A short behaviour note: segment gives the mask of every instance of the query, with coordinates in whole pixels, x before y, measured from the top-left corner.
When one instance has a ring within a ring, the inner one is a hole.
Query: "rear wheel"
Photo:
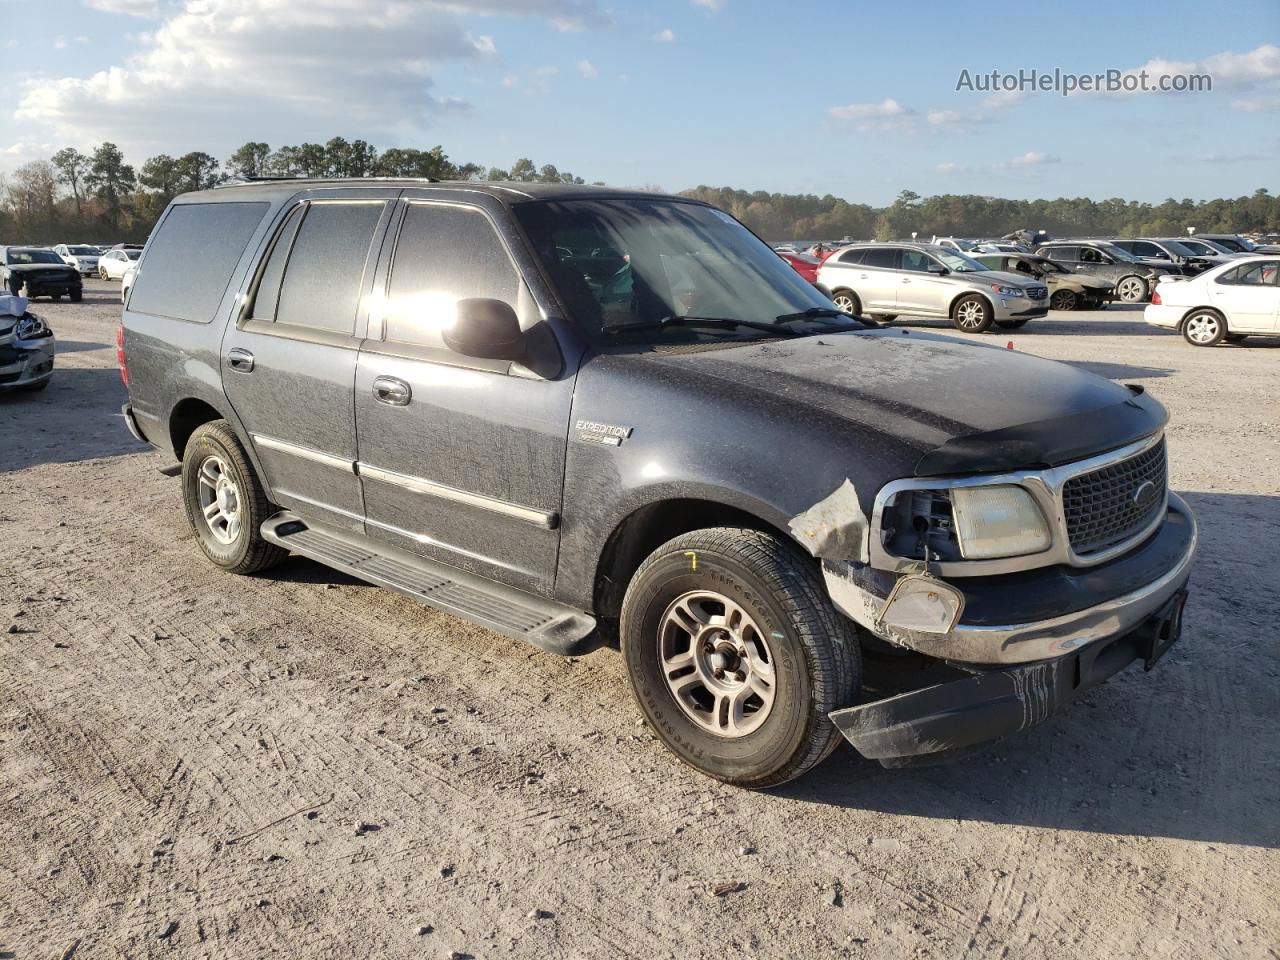
[[[244,574],[255,572],[277,563],[287,555],[287,551],[262,539],[260,524],[275,511],[237,437],[224,419],[200,425],[192,435],[184,451],[182,471],[183,493],[187,515],[200,547],[213,563],[230,572]]]
[[[100,267],[98,271],[98,275],[99,279],[105,281],[109,279],[106,269]]]
[[[1186,317],[1183,323],[1182,330],[1185,340],[1194,346],[1214,346],[1223,340],[1227,333],[1225,321],[1215,310],[1202,309],[1193,312]]]
[[[991,327],[993,320],[993,312],[991,306],[983,297],[976,295],[967,295],[958,300],[955,304],[952,311],[952,320],[955,327],[965,332],[974,333],[983,333]]]
[[[861,311],[861,305],[859,299],[856,294],[849,290],[845,289],[838,289],[832,295],[831,299],[837,308],[853,315],[860,315]]]
[[[1127,303],[1145,302],[1148,296],[1148,284],[1143,278],[1135,276],[1128,276],[1120,280],[1116,287],[1116,292],[1120,299]]]
[[[739,528],[712,528],[685,534],[663,545],[645,560],[628,586],[621,617],[621,645],[633,694],[648,723],[665,745],[685,763],[711,777],[739,786],[761,788],[779,785],[808,771],[833,750],[841,738],[827,714],[854,701],[861,684],[861,658],[853,625],[832,607],[816,564],[790,544],[764,532]]]

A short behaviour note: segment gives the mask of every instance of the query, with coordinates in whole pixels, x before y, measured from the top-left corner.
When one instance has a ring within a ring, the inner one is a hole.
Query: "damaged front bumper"
[[[899,579],[861,564],[823,562],[827,588],[837,608],[884,641],[950,663],[971,676],[831,713],[831,720],[864,756],[892,763],[945,755],[1002,737],[1044,720],[1081,690],[1101,682],[1139,657],[1149,665],[1177,639],[1198,534],[1193,514],[1180,498],[1170,493],[1165,520],[1147,541],[1117,559],[1082,571],[1058,566],[1002,576],[930,581],[963,595],[962,614],[945,634],[900,630],[885,622],[883,614],[892,595],[885,582]]]
[[[833,712],[829,716],[838,729],[863,756],[891,767],[942,761],[1043,722],[1081,692],[1099,684],[1141,657],[1147,670],[1179,639],[1186,591],[1180,588],[1158,611],[1121,636],[1102,640],[1056,659],[1009,668],[979,671],[968,677]]]
[[[9,339],[7,343],[0,337],[0,391],[33,387],[47,380],[52,376],[56,346],[54,336],[29,339]]]

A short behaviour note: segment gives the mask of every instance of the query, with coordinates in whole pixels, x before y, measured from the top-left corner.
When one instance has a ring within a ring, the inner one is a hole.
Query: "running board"
[[[376,585],[392,589],[429,606],[466,619],[507,636],[522,639],[546,651],[565,656],[583,655],[603,645],[593,616],[558,603],[350,533],[311,525],[286,510],[267,519],[260,529],[265,540]]]

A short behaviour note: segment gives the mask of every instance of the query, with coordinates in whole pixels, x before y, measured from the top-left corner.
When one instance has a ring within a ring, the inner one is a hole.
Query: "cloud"
[[[675,38],[674,32],[669,28],[665,28],[654,35],[654,39],[660,42],[666,43],[670,43],[674,42]]]
[[[1242,112],[1251,113],[1267,112],[1280,110],[1280,97],[1265,98],[1239,99],[1231,102],[1232,109]]]
[[[227,149],[250,137],[285,143],[337,134],[400,137],[422,130],[435,116],[464,107],[466,102],[437,91],[434,75],[444,63],[489,60],[498,53],[492,36],[467,32],[464,16],[513,15],[539,19],[563,30],[611,23],[594,0],[312,0],[191,0],[136,40],[136,53],[121,62],[90,75],[34,79],[21,91],[15,118],[55,140],[85,146],[109,138],[131,154],[153,150]],[[97,0],[120,7],[124,0]]]
[[[727,4],[728,0],[690,0],[694,6],[706,9],[713,13],[721,11]]]
[[[578,61],[576,65],[579,72],[584,79],[595,79],[599,74],[598,70],[590,60],[583,59]]]
[[[936,165],[934,168],[935,172],[942,175],[952,175],[972,172],[972,168],[964,165],[951,162],[945,162]]]
[[[883,120],[906,116],[911,112],[892,98],[888,98],[878,103],[865,103],[831,107],[828,111],[832,117],[843,120],[861,121],[872,120]]]
[[[92,8],[107,13],[120,14],[144,18],[155,18],[160,15],[158,0],[86,0],[87,5]]]
[[[955,130],[971,129],[977,127],[984,126],[994,121],[994,117],[989,114],[978,111],[932,110],[927,112],[926,117],[927,124],[932,127],[943,127]]]
[[[59,36],[55,38],[53,45],[54,49],[59,50],[66,49],[67,45],[66,37],[62,36]]]
[[[1060,163],[1060,158],[1054,155],[1033,151],[1029,151],[1013,158],[1009,162],[1010,166],[1022,168]]]
[[[1212,80],[1212,92],[1229,91],[1243,92],[1272,86],[1280,82],[1280,46],[1265,44],[1244,53],[1225,51],[1195,61],[1181,61],[1158,58],[1151,59],[1141,66],[1120,71],[1124,77],[1136,77],[1145,71],[1148,76],[1148,90],[1089,91],[1076,94],[1115,97],[1141,96],[1145,93],[1181,93],[1186,91],[1153,89],[1161,76],[1175,77],[1207,74]]]

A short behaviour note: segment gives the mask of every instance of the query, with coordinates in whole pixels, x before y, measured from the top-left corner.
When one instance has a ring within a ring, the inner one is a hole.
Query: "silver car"
[[[54,247],[54,252],[60,256],[64,263],[77,268],[81,275],[87,277],[96,273],[101,252],[98,247],[82,244],[60,244]]]
[[[11,390],[34,391],[45,389],[52,376],[55,352],[55,341],[52,331],[42,318],[26,310],[27,300],[22,297],[0,296],[0,394]]]
[[[1047,285],[1023,275],[988,270],[983,264],[958,251],[931,244],[886,243],[882,244],[855,244],[826,259],[818,272],[818,284],[827,290],[838,307],[849,312],[890,320],[901,314],[950,319],[956,328],[969,333],[981,333],[995,325],[1007,329],[1022,327],[1029,319],[1046,316],[1049,308]]]

